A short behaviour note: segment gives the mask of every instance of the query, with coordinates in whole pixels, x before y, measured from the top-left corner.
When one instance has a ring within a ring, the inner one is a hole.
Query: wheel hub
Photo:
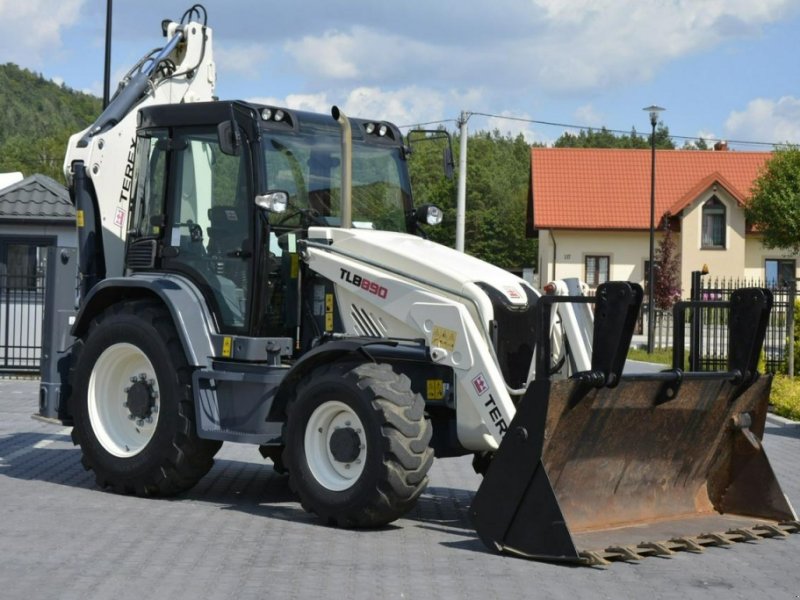
[[[131,377],[132,385],[126,389],[126,406],[133,418],[140,420],[145,419],[151,416],[155,405],[156,394],[152,382],[148,380],[146,376],[143,374],[138,377]]]
[[[344,463],[350,463],[358,458],[361,447],[361,441],[356,431],[351,427],[342,427],[334,431],[330,438],[329,445],[330,453],[336,461]]]

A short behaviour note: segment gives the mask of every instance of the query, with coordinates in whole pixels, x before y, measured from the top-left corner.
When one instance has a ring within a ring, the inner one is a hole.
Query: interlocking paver
[[[347,531],[322,526],[300,508],[284,477],[276,474],[251,445],[225,444],[212,471],[195,488],[175,499],[163,500],[119,496],[97,490],[91,473],[84,471],[67,429],[31,420],[38,396],[37,381],[0,380],[0,598],[149,599],[374,598],[675,598],[800,598],[800,536],[707,550],[703,555],[679,554],[667,559],[652,558],[637,564],[617,563],[606,569],[577,568],[519,560],[490,554],[476,537],[466,514],[478,481],[467,458],[438,460],[432,469],[430,485],[410,515],[379,531]],[[769,423],[764,443],[787,496],[800,507],[800,426]]]

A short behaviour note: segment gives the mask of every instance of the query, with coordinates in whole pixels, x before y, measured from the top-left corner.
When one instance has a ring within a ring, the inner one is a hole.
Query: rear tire
[[[150,301],[134,301],[112,307],[95,318],[86,334],[76,343],[73,354],[71,410],[74,420],[72,441],[81,447],[83,467],[94,471],[98,485],[118,493],[168,496],[187,490],[209,471],[222,442],[199,439],[196,431],[190,369],[169,312],[160,304]]]
[[[307,511],[315,513],[326,523],[346,527],[374,527],[384,525],[402,516],[413,506],[428,482],[427,473],[433,461],[433,451],[429,446],[433,428],[424,414],[424,399],[411,391],[409,378],[398,374],[387,364],[335,363],[316,368],[298,387],[295,399],[288,407],[284,461],[289,471],[289,484]]]

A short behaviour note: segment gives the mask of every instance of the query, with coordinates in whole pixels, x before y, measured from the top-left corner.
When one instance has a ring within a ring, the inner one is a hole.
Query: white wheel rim
[[[363,473],[367,451],[367,445],[362,422],[354,411],[347,405],[338,401],[328,401],[319,406],[312,414],[307,425],[304,438],[306,461],[313,476],[320,485],[332,491],[342,491],[351,487]],[[339,462],[333,455],[330,449],[330,440],[335,430],[348,426],[355,431],[360,441],[360,449],[357,457],[352,462]]]
[[[137,347],[128,343],[117,343],[104,350],[95,363],[90,378],[87,397],[89,417],[93,432],[104,449],[116,457],[125,458],[137,455],[147,446],[155,432],[160,411],[160,398],[157,379],[152,364],[146,355]],[[154,397],[150,416],[145,419],[134,418],[127,406],[127,390],[132,384],[132,378],[140,379],[143,374],[153,392]]]

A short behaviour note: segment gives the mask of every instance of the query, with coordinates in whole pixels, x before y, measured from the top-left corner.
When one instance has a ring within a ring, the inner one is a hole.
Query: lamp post
[[[656,156],[655,147],[655,132],[659,113],[665,110],[664,108],[654,105],[642,109],[648,112],[652,129],[651,134],[651,187],[650,210],[649,237],[648,288],[647,290],[648,300],[648,321],[647,352],[652,355],[654,348],[654,308],[655,304],[654,291],[654,258],[655,250],[654,246],[655,228],[655,160]]]

